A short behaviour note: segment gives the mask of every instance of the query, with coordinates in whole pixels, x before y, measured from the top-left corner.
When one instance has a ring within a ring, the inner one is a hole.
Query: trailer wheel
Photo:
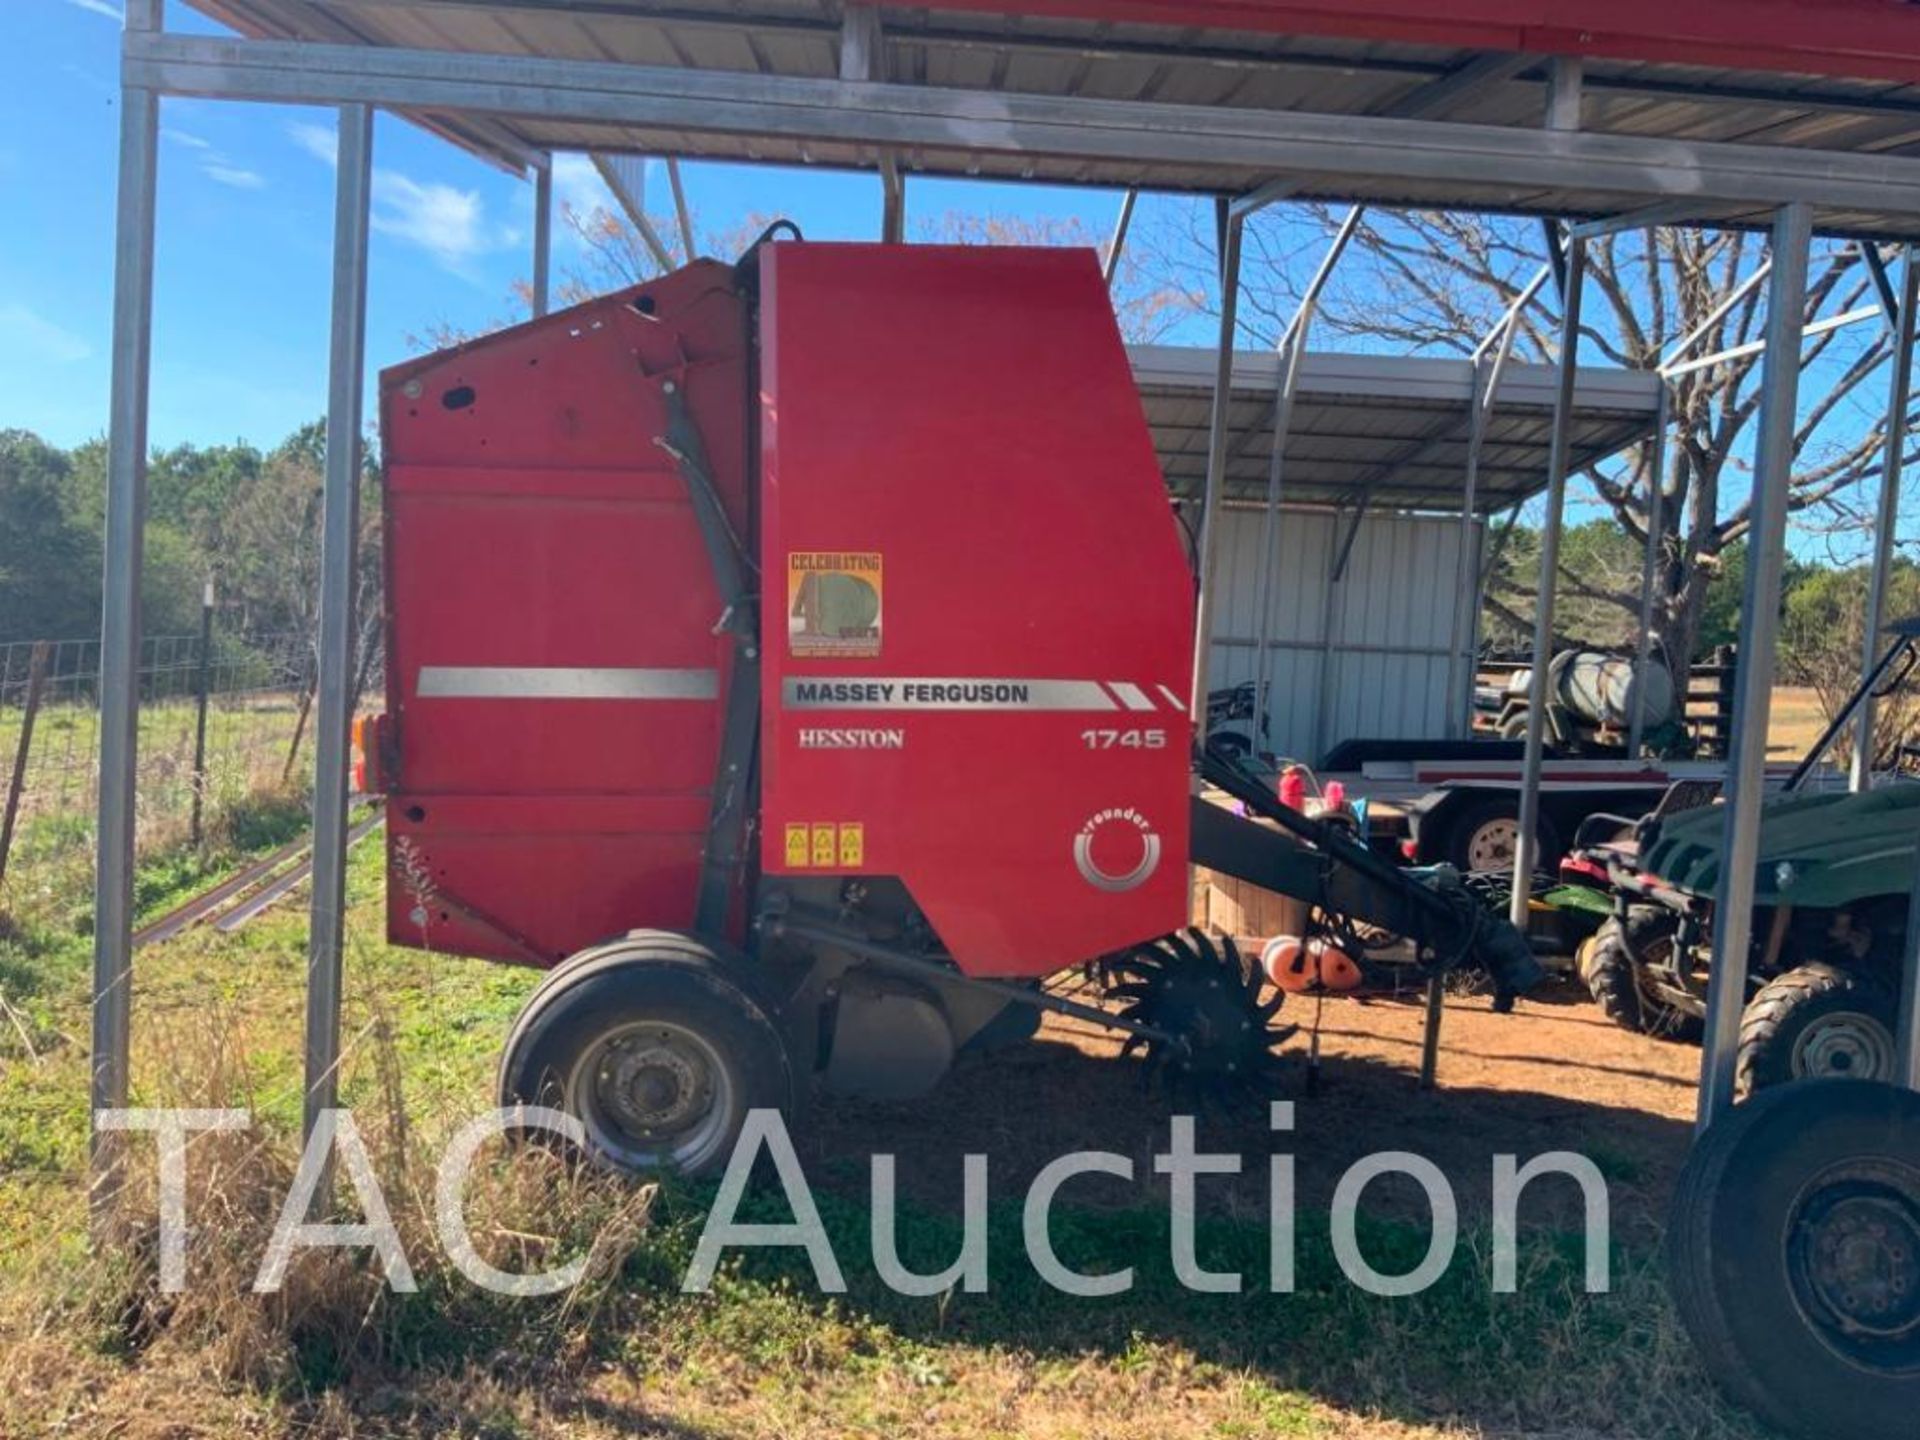
[[[1608,919],[1581,952],[1581,974],[1605,1015],[1622,1029],[1682,1041],[1698,1041],[1703,1030],[1703,1020],[1671,1004],[1645,980],[1645,966],[1670,960],[1679,921],[1673,913],[1656,906],[1631,906],[1624,920],[1617,916]]]
[[[1742,1093],[1804,1079],[1845,1079],[1889,1081],[1893,1078],[1896,1050],[1897,1002],[1891,991],[1867,974],[1822,963],[1808,963],[1785,973],[1767,984],[1747,1007],[1742,1025],[1737,1078]]]
[[[1444,836],[1437,848],[1443,858],[1463,873],[1503,870],[1510,871],[1514,868],[1519,834],[1519,797],[1498,794],[1463,804],[1447,823]],[[1534,870],[1551,873],[1556,869],[1562,852],[1561,836],[1544,810],[1539,816],[1536,831],[1539,842]]]
[[[695,1177],[723,1168],[750,1108],[792,1109],[794,1094],[790,1061],[771,1006],[756,995],[745,963],[690,935],[637,930],[618,940],[580,952],[552,971],[532,995],[508,1036],[498,1086],[503,1105],[538,1104],[562,1110],[582,1122],[593,1160],[633,1175],[670,1170]]]
[[[1821,1440],[1882,1440],[1911,1433],[1920,1405],[1920,1096],[1893,1086],[1856,1081],[1830,1081],[1769,1091],[1735,1108],[1700,1140],[1681,1176],[1667,1233],[1668,1280],[1679,1312],[1709,1371],[1729,1396],[1780,1429]]]

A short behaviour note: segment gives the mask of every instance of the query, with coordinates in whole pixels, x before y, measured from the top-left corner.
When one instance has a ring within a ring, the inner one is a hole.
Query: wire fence
[[[140,656],[136,844],[143,849],[180,840],[198,840],[239,802],[269,790],[291,788],[304,782],[299,756],[306,741],[314,670],[310,639],[304,634],[244,634],[210,630],[207,635],[146,637]],[[8,785],[0,818],[0,908],[12,908],[38,891],[49,892],[63,872],[92,861],[99,783],[99,641],[91,640],[0,643],[0,774]]]

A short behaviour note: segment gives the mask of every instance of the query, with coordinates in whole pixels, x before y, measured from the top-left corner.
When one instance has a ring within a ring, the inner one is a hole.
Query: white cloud
[[[200,135],[174,127],[162,127],[162,138],[196,154],[201,171],[216,183],[236,189],[257,190],[264,188],[268,182],[261,174],[233,160]]]
[[[333,127],[307,122],[294,122],[287,127],[289,135],[296,145],[313,157],[329,165],[337,165],[337,133]]]
[[[18,302],[0,305],[0,348],[17,351],[30,358],[56,364],[69,364],[85,359],[92,354],[92,348],[85,340],[36,314]]]
[[[584,216],[598,209],[615,210],[616,202],[590,159],[583,154],[561,153],[553,157],[553,175],[556,200]]]
[[[422,249],[450,272],[471,279],[475,278],[474,261],[510,242],[511,229],[489,226],[480,193],[435,181],[421,181],[397,170],[375,167],[371,175],[371,229]],[[290,123],[287,134],[298,148],[329,166],[338,166],[338,136],[332,127],[306,122]]]
[[[420,182],[392,170],[375,170],[372,181],[373,212],[371,222],[374,229],[424,248],[450,270],[465,274],[473,260],[490,248],[478,191],[463,191],[439,182]]]
[[[69,5],[112,20],[118,23],[124,23],[124,14],[120,6],[109,0],[66,0]]]
[[[217,159],[208,162],[203,168],[205,174],[216,182],[236,189],[257,190],[264,188],[266,184],[265,178],[255,171],[232,165]]]

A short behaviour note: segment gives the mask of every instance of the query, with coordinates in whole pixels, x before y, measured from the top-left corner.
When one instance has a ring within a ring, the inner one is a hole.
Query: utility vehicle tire
[[[774,1108],[791,1113],[796,1096],[791,1062],[771,1005],[759,995],[746,961],[693,936],[661,931],[638,931],[575,954],[552,971],[535,990],[508,1035],[499,1076],[500,1103],[548,1106],[580,1120],[592,1161],[636,1176],[668,1170],[695,1177],[724,1168],[749,1109]]]
[[[1453,815],[1437,848],[1444,859],[1463,873],[1515,869],[1515,848],[1519,833],[1518,796],[1494,795],[1481,800],[1467,802]],[[1545,813],[1539,815],[1536,833],[1539,841],[1534,870],[1551,874],[1556,872],[1562,852],[1562,842],[1556,827]]]
[[[1704,1021],[1672,1005],[1641,980],[1641,966],[1650,959],[1665,959],[1674,943],[1679,917],[1658,906],[1631,906],[1623,923],[1619,916],[1608,918],[1581,953],[1581,974],[1604,1014],[1622,1029],[1678,1041],[1697,1042],[1703,1033]]]
[[[1737,1074],[1741,1094],[1804,1078],[1891,1081],[1896,1060],[1897,1001],[1891,990],[1869,974],[1820,963],[1807,963],[1774,979],[1749,1003],[1743,1020]]]
[[[1770,1090],[1736,1107],[1698,1142],[1681,1176],[1667,1228],[1667,1279],[1679,1313],[1709,1372],[1730,1397],[1779,1429],[1815,1440],[1890,1440],[1913,1435],[1920,1410],[1920,1093],[1862,1081],[1828,1081]]]

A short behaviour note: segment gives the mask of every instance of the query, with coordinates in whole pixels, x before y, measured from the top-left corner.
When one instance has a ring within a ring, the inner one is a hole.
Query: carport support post
[[[143,548],[159,108],[157,92],[123,85],[119,142],[99,705],[99,760],[90,1104],[90,1212],[98,1236],[119,1187],[120,1133],[99,1130],[96,1119],[101,1110],[126,1108],[129,1084],[131,948],[136,801],[140,588]],[[125,32],[158,31],[162,22],[162,0],[127,0]]]
[[[1659,561],[1671,394],[1667,381],[1660,377],[1654,436],[1649,461],[1649,490],[1645,523],[1646,530],[1635,668],[1634,707],[1630,715],[1629,759],[1638,759],[1642,752],[1645,724],[1643,687],[1651,656],[1653,607],[1655,596],[1654,578]],[[1674,677],[1681,686],[1681,708],[1684,713],[1685,677]]]
[[[1917,866],[1910,896],[1908,923],[1903,947],[1905,960],[1901,996],[1895,1072],[1895,1082],[1920,1092],[1920,866]]]
[[[303,1138],[311,1138],[321,1112],[336,1106],[339,1045],[347,821],[348,749],[353,694],[354,574],[356,559],[373,115],[366,105],[340,107],[333,296],[324,490],[315,740],[313,864],[309,938]],[[329,1206],[331,1171],[313,1195],[315,1214]]]
[[[1510,910],[1511,923],[1524,932],[1528,919],[1531,876],[1539,860],[1537,837],[1544,752],[1548,670],[1552,649],[1558,558],[1562,529],[1575,392],[1586,240],[1570,236],[1566,248],[1567,271],[1557,375],[1556,405],[1550,444],[1546,510],[1540,544],[1538,591],[1521,797]]]
[[[1740,1029],[1746,1002],[1767,740],[1774,677],[1789,484],[1793,459],[1811,224],[1810,207],[1803,202],[1782,207],[1774,222],[1765,358],[1754,472],[1747,580],[1741,613],[1738,684],[1727,773],[1719,878],[1714,900],[1714,921],[1698,1128],[1703,1132],[1733,1105]]]
[[[551,238],[553,195],[552,161],[550,156],[534,173],[534,204],[531,311],[533,318],[538,319],[549,313],[551,284]]]
[[[1219,516],[1228,449],[1243,217],[1228,210],[1220,234],[1220,317],[1214,394],[1212,404],[1206,479],[1197,542],[1197,593],[1191,709],[1196,743],[1204,749],[1206,743],[1213,590],[1219,540]]]
[[[1882,481],[1876,518],[1875,551],[1866,606],[1862,677],[1870,676],[1878,663],[1891,567],[1895,547],[1916,331],[1916,300],[1920,298],[1920,272],[1912,244],[1903,248],[1903,273],[1896,315],[1888,317],[1894,327]],[[1857,793],[1871,788],[1876,706],[1871,692],[1862,701],[1857,718],[1850,772],[1850,788]]]

